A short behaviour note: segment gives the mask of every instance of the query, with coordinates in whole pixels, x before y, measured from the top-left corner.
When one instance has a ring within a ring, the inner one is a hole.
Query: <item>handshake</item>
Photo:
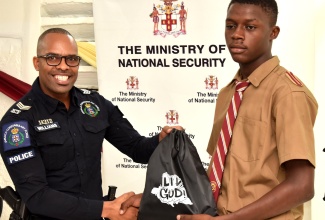
[[[115,193],[116,187],[112,189],[113,188],[109,187],[109,192],[107,198],[105,197],[106,202],[105,200],[102,213],[102,217],[107,219],[107,218],[111,220],[137,220],[138,214],[138,210],[142,196],[142,194],[136,194],[133,192],[129,192],[122,195],[116,198],[115,197]],[[110,197],[115,199],[109,199]]]

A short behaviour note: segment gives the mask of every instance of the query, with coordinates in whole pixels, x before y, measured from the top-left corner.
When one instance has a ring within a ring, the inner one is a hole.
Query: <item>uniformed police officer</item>
[[[112,201],[103,201],[101,173],[101,154],[103,138],[107,140],[120,151],[139,163],[147,163],[158,142],[173,129],[165,126],[161,133],[151,138],[143,137],[136,131],[118,108],[96,92],[79,89],[73,86],[77,79],[80,59],[76,42],[69,32],[60,28],[53,28],[44,32],[38,39],[37,54],[33,59],[34,67],[39,73],[39,77],[34,81],[31,91],[11,107],[1,120],[0,129],[1,136],[0,147],[1,155],[17,191],[33,215],[33,219],[85,219],[89,220],[104,217],[112,219],[136,219],[137,209],[131,209],[121,217],[119,213],[120,204],[135,193],[129,192]]]

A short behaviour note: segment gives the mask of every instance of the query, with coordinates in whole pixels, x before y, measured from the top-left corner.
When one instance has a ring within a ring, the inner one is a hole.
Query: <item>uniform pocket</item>
[[[95,134],[97,134],[105,129],[109,126],[108,122],[104,121],[103,121],[97,120],[99,121],[88,123],[83,123],[83,128],[88,132]]]
[[[242,160],[247,162],[251,161],[255,161],[259,159],[260,153],[265,140],[266,128],[266,124],[267,123],[242,117],[237,117],[235,125],[232,140],[230,148],[230,153],[236,157]]]
[[[51,130],[37,134],[36,141],[38,147],[42,156],[43,161],[44,165],[47,170],[57,170],[61,169],[65,166],[67,162],[73,160],[74,156],[74,149],[73,145],[72,138],[70,138],[63,132],[59,130]]]
[[[96,157],[101,152],[102,148],[102,146],[106,131],[106,129],[109,125],[110,124],[106,121],[101,121],[99,120],[95,122],[87,123],[88,122],[83,123],[83,129],[85,130],[85,134],[83,138],[83,143],[85,146],[85,152],[87,156]]]

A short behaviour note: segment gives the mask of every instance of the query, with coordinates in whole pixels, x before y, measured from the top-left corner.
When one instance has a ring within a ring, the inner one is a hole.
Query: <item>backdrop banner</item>
[[[238,68],[238,64],[234,63],[227,49],[224,36],[226,14],[229,1],[219,0],[208,0],[204,1],[190,0],[155,0],[151,1],[141,0],[136,1],[128,0],[94,0],[93,4],[94,8],[95,30],[99,92],[118,106],[139,133],[149,137],[158,134],[165,125],[180,125],[184,127],[189,137],[196,147],[205,169],[207,169],[210,159],[206,149],[213,123],[214,111],[219,91],[223,87],[232,79]],[[135,163],[129,158],[121,153],[105,141],[103,149],[103,188],[112,185],[118,186],[117,195],[128,191],[143,192],[147,166]],[[313,67],[313,61],[308,58],[312,57],[313,49],[301,44],[301,48],[307,55],[303,63],[297,63],[298,54],[295,46],[290,42],[280,37],[274,45],[274,55],[279,55],[282,64],[287,68],[295,67],[292,71],[308,85],[308,74],[304,69]],[[285,21],[283,12],[279,18],[279,25],[285,24],[289,29],[284,32],[287,38],[300,27],[289,25],[290,21]],[[288,5],[282,2],[277,2],[282,12],[286,11],[294,1],[288,0]],[[312,29],[308,24],[312,23],[308,16],[304,16],[303,27]],[[307,5],[298,7],[294,9],[308,14]],[[305,36],[304,40],[309,41],[308,30],[299,33]],[[299,17],[299,13],[291,13],[290,19],[294,20],[293,16]]]

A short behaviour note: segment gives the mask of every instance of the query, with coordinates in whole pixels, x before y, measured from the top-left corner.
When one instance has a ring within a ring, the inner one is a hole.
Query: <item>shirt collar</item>
[[[39,82],[39,77],[37,77],[32,86],[32,89],[37,97],[43,104],[50,114],[51,114],[57,110],[57,107],[60,102],[60,101],[51,97],[47,95],[41,90]],[[70,92],[71,94],[71,105],[76,106],[77,106],[78,100],[76,90],[75,86],[74,88],[73,86]]]
[[[262,64],[251,73],[248,77],[248,79],[253,86],[254,84],[254,87],[258,87],[263,80],[278,66],[280,62],[277,56],[275,56],[273,57]],[[234,78],[231,82],[230,84],[234,83],[234,81],[239,80],[237,81],[242,81],[242,80],[239,74],[239,70],[238,70]]]

